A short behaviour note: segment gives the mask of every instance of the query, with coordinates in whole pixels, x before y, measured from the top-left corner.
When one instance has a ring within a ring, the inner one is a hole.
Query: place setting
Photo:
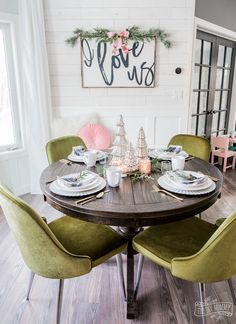
[[[168,171],[158,179],[159,186],[171,192],[186,195],[203,195],[211,192],[215,190],[216,186],[215,182],[208,177],[209,176],[204,175],[199,172],[188,171],[184,170],[177,170],[175,171]]]
[[[149,149],[148,156],[151,158],[159,160],[169,160],[169,162],[172,158],[173,157],[182,157],[186,159],[189,158],[189,154],[182,150],[182,146],[176,145],[170,145],[166,148],[161,148]]]
[[[50,179],[45,183],[49,185],[49,189],[55,194],[68,197],[80,197],[85,196],[89,199],[93,195],[99,193],[99,196],[96,198],[102,198],[101,190],[103,190],[106,186],[106,182],[103,177],[92,171],[89,169],[95,166],[98,161],[101,164],[106,162],[107,157],[107,153],[100,150],[91,149],[91,150],[86,149],[83,145],[72,147],[72,151],[67,158],[60,160],[63,164],[70,165],[73,163],[84,163],[86,166],[86,170],[77,173],[73,173]],[[82,201],[84,202],[87,199],[83,199]],[[80,203],[77,200],[76,203]]]
[[[94,200],[103,198],[104,194],[110,192],[110,190],[104,190],[107,185],[112,188],[119,187],[120,182],[121,178],[121,171],[115,167],[111,166],[107,166],[105,170],[105,174],[102,176],[92,171],[87,169],[83,171],[76,173],[60,176],[55,179],[48,181],[47,184],[49,184],[49,188],[53,193],[61,196],[70,197],[85,197],[75,201],[75,205],[79,204],[83,205],[89,202]]]
[[[101,150],[93,149],[85,149],[87,148],[81,145],[82,146],[76,146],[72,147],[72,152],[68,155],[67,159],[72,162],[83,163],[84,163],[87,165],[93,166],[98,162],[102,163],[100,162],[106,161],[107,155],[107,153]]]
[[[160,187],[169,192],[185,195],[192,195],[194,196],[199,195],[203,195],[211,192],[215,190],[216,185],[212,178],[200,172],[187,170],[184,169],[185,165],[185,160],[184,156],[176,156],[171,158],[171,161],[162,161],[161,166],[162,176],[158,178],[157,182]]]
[[[57,176],[57,178],[49,184],[49,189],[54,193],[58,195],[70,197],[74,197],[87,196],[92,195],[101,191],[106,187],[106,181],[102,177],[95,173],[89,170],[86,170],[81,172],[70,174],[62,176]]]

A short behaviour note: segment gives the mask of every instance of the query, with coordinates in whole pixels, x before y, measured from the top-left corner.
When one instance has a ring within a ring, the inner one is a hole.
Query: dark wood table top
[[[41,176],[41,188],[49,204],[56,209],[70,216],[77,217],[83,220],[103,224],[128,227],[135,227],[146,226],[175,221],[193,216],[205,210],[215,203],[220,194],[223,181],[223,177],[220,171],[214,166],[197,158],[195,158],[185,163],[185,170],[200,171],[205,174],[213,176],[219,179],[216,183],[216,189],[211,193],[199,196],[177,195],[185,199],[182,202],[163,194],[152,191],[152,183],[145,181],[140,181],[135,183],[128,177],[121,179],[120,187],[112,188],[107,185],[110,192],[104,195],[103,199],[98,199],[84,205],[76,205],[75,201],[79,199],[78,197],[65,197],[52,193],[49,188],[50,184],[45,184],[48,180],[54,178],[58,175],[60,176],[84,170],[85,166],[81,164],[66,165],[58,162],[48,166],[43,172]],[[156,181],[161,174],[155,173],[151,175]]]

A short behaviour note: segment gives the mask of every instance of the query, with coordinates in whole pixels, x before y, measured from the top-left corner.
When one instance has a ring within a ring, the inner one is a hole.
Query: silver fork
[[[178,197],[175,195],[163,189],[158,188],[154,183],[152,186],[152,188],[153,188],[155,192],[161,192],[172,197],[173,198],[180,201],[183,201],[183,198]]]

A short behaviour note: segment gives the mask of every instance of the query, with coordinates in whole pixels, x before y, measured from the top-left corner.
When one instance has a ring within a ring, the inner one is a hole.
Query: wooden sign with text
[[[118,88],[127,87],[155,87],[155,71],[156,41],[154,40],[150,42],[137,42],[129,41],[127,45],[128,53],[124,53],[121,48],[118,48],[116,54],[112,53],[113,45],[107,42],[97,42],[93,39],[83,39],[81,42],[81,61],[82,83],[82,87],[106,87],[110,88],[114,87]]]

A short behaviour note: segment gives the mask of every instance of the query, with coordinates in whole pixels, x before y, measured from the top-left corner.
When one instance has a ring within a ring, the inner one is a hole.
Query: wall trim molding
[[[210,22],[197,17],[195,17],[195,30],[198,29],[209,33],[214,34],[221,37],[226,38],[230,40],[236,41],[236,32],[233,31],[220,26]]]

